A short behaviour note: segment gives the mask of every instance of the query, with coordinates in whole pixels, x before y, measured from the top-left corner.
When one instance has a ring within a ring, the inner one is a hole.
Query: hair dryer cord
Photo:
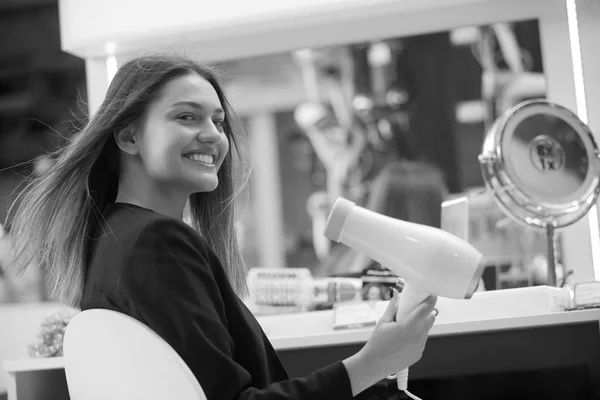
[[[421,399],[408,391],[409,390],[404,390],[404,391],[407,395],[409,397],[414,400],[423,400]]]

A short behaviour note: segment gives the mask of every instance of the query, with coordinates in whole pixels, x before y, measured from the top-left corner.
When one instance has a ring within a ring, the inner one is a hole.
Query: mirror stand
[[[556,267],[556,245],[555,228],[552,223],[547,223],[545,229],[546,229],[547,243],[547,284],[550,286],[557,286]]]

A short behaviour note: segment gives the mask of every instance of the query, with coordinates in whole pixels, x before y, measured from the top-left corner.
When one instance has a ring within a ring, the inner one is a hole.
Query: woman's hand
[[[429,331],[434,324],[435,318],[433,311],[437,300],[437,296],[430,296],[402,319],[398,321],[395,320],[399,298],[398,293],[395,289],[389,305],[380,319],[372,335],[367,343],[358,353],[344,361],[349,375],[354,396],[389,375],[405,369],[420,360],[426,343]]]
[[[408,367],[420,360],[427,340],[429,331],[435,322],[433,311],[437,300],[437,296],[430,296],[400,321],[396,321],[396,314],[399,297],[398,293],[394,288],[394,293],[389,305],[380,319],[370,339],[362,350],[366,357],[379,364],[384,371],[384,376],[395,373]]]

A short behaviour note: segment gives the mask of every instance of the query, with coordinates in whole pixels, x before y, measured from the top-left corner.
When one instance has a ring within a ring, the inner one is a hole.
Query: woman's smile
[[[196,164],[213,167],[215,166],[215,156],[210,154],[196,153],[189,153],[182,156],[185,158]]]

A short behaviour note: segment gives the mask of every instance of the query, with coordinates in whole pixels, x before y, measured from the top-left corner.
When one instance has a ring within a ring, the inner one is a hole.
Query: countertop
[[[367,342],[374,327],[340,330],[334,330],[331,325],[333,318],[333,311],[329,310],[308,313],[258,317],[258,319],[276,350],[295,349]],[[455,322],[436,322],[430,332],[430,337],[492,331],[521,329],[595,321],[600,321],[600,309],[592,310],[569,311],[546,314]],[[290,332],[285,332],[277,327],[294,327]]]

